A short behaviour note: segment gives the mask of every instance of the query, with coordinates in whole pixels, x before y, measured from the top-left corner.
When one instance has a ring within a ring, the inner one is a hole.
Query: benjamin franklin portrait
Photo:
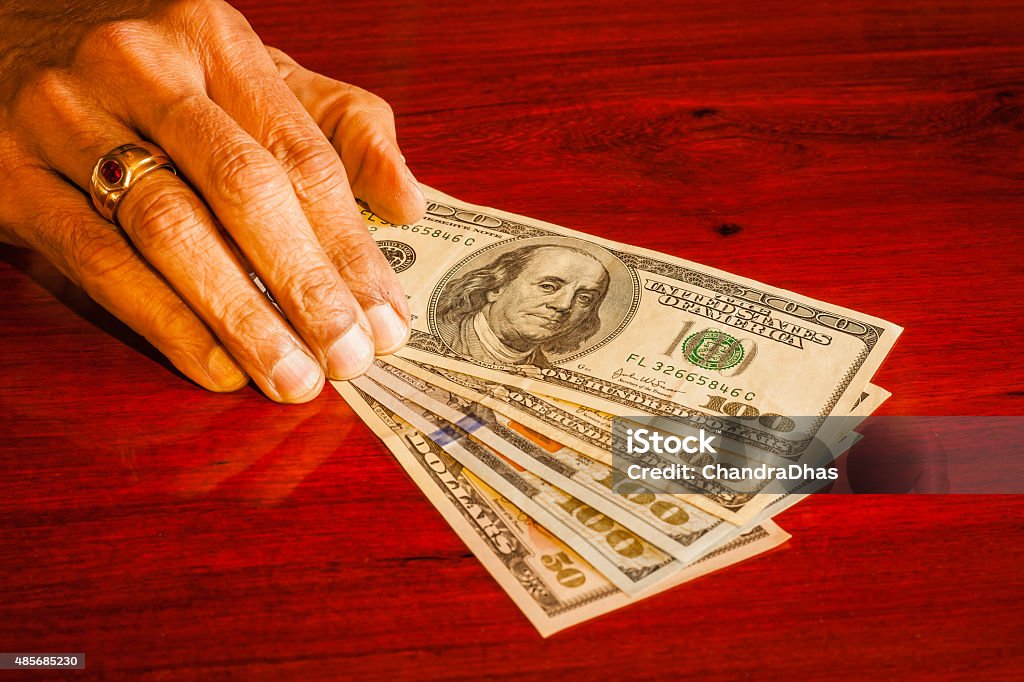
[[[586,250],[569,245],[541,243],[517,248],[497,255],[488,262],[454,279],[445,286],[437,302],[436,312],[439,333],[449,347],[463,356],[486,364],[551,366],[550,356],[565,355],[577,350],[602,328],[601,309],[609,290],[610,274],[604,263]]]

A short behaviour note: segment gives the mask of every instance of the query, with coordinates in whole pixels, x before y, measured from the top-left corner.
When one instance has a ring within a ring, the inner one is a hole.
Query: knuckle
[[[213,177],[222,184],[226,198],[237,207],[244,207],[258,199],[257,205],[264,203],[263,199],[267,196],[279,197],[288,191],[290,187],[284,172],[269,153],[256,145],[233,141],[225,143],[211,154],[213,160],[211,170]]]
[[[186,13],[191,17],[217,17],[230,8],[224,0],[181,0],[177,5],[178,11]]]
[[[14,103],[13,112],[17,120],[23,123],[38,120],[41,114],[53,113],[61,123],[72,118],[72,112],[77,113],[80,108],[73,94],[68,73],[62,69],[46,68],[37,72],[31,80],[26,82]]]
[[[300,200],[313,203],[345,187],[345,171],[335,152],[324,143],[307,135],[295,134],[286,137],[277,142],[272,150],[275,156],[280,159],[286,173],[293,179],[293,186]]]
[[[155,119],[158,126],[163,127],[171,122],[192,121],[208,125],[209,115],[209,100],[206,94],[200,90],[186,90],[181,92],[175,91],[168,94],[165,100],[160,102]]]
[[[188,0],[181,5],[185,25],[192,27],[202,24],[213,36],[230,37],[236,37],[240,28],[249,28],[248,23],[240,12],[222,0]]]
[[[230,348],[233,355],[245,365],[249,365],[268,374],[276,363],[294,344],[275,315],[267,310],[262,299],[251,286],[242,281],[236,286],[218,290],[215,295],[211,324],[217,336]]]
[[[395,134],[395,120],[389,106],[387,111],[368,107],[350,109],[343,124],[364,139],[371,145],[383,147],[392,144],[392,139]]]
[[[131,250],[126,248],[119,234],[112,229],[91,229],[76,222],[67,227],[64,241],[64,250],[68,257],[69,264],[86,290],[90,292],[90,286],[98,282],[114,276],[120,271],[128,266],[133,256]]]
[[[331,197],[339,197],[352,200],[347,187],[344,171],[340,168],[326,167],[321,167],[301,173],[294,183],[296,193],[300,201],[310,205],[314,205]]]
[[[321,157],[324,146],[303,127],[296,125],[279,125],[274,126],[270,131],[266,143],[266,148],[289,169],[324,163]]]
[[[81,127],[70,125],[70,120],[68,120],[69,125],[64,126],[65,133],[63,143],[67,149],[79,152],[81,158],[89,158],[95,150],[102,148],[107,138],[99,135],[97,131],[88,127]]]
[[[82,46],[86,51],[104,56],[112,54],[117,55],[133,55],[148,49],[145,43],[146,25],[142,20],[134,19],[123,19],[100,24],[93,29],[91,34]]]
[[[193,51],[209,59],[225,59],[231,62],[237,73],[243,73],[255,54],[263,52],[262,43],[242,13],[223,0],[179,0],[168,12],[169,21],[189,43]]]
[[[59,102],[67,99],[69,92],[69,77],[65,71],[54,68],[47,68],[39,71],[31,83],[30,90],[36,100],[43,102]]]
[[[279,48],[269,45],[265,45],[266,50],[276,64],[282,62],[287,62],[291,61],[289,56]]]
[[[253,291],[249,290],[242,291],[238,286],[216,292],[214,317],[218,320],[223,329],[222,335],[235,340],[243,347],[266,330],[266,324],[262,322],[264,316],[259,306],[254,304]]]
[[[175,191],[152,191],[140,193],[135,202],[124,208],[130,209],[125,217],[125,226],[129,231],[133,242],[143,252],[161,251],[173,256],[183,256],[194,250],[195,240],[193,227],[196,223],[196,213],[192,208],[186,197]]]
[[[353,106],[353,110],[368,116],[383,118],[387,120],[394,121],[394,112],[392,107],[386,100],[371,92],[361,89],[357,89]]]
[[[373,127],[366,136],[360,167],[364,172],[368,171],[372,174],[375,169],[371,169],[367,164],[371,159],[379,163],[379,155],[384,153],[395,145],[392,138],[379,127]]]
[[[193,316],[180,300],[176,300],[168,290],[157,293],[152,292],[144,300],[141,316],[144,320],[143,325],[148,332],[143,332],[147,339],[152,342],[158,337],[176,345],[182,354],[203,357],[201,350],[208,345],[207,340],[197,333],[197,326]]]
[[[304,269],[299,273],[290,276],[284,283],[285,290],[300,314],[310,319],[321,319],[330,318],[332,324],[339,324],[345,327],[349,326],[354,320],[353,312],[343,299],[340,277],[329,263]]]
[[[336,101],[339,116],[336,129],[349,129],[364,135],[380,129],[386,135],[393,135],[395,128],[395,117],[393,109],[389,103],[381,97],[355,86],[348,86],[349,90]]]
[[[327,239],[325,245],[339,271],[345,274],[346,281],[354,296],[363,303],[382,303],[386,301],[385,292],[394,287],[395,274],[391,268],[375,246],[353,248],[351,237],[339,232]]]
[[[291,81],[294,75],[303,73],[306,71],[286,53],[279,49],[268,45],[264,45],[266,50],[277,68],[279,76],[286,82]]]
[[[376,112],[378,116],[392,123],[395,121],[395,114],[392,106],[385,100],[375,95],[370,95],[374,101],[374,103],[372,110]]]

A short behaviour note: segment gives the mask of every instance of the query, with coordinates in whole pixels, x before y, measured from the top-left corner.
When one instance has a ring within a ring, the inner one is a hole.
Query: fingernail
[[[327,359],[330,376],[334,379],[344,380],[358,376],[368,369],[373,360],[374,354],[373,340],[357,325],[356,324],[330,347],[327,353]]]
[[[275,366],[272,373],[274,385],[282,399],[288,401],[297,401],[310,395],[322,380],[322,375],[319,365],[304,352],[300,349],[296,348],[278,362]]]
[[[217,386],[225,390],[234,390],[248,383],[248,378],[224,350],[219,347],[215,347],[208,356],[207,367],[210,376]]]
[[[373,307],[365,312],[370,322],[373,331],[377,354],[383,355],[392,353],[400,348],[409,338],[410,326],[403,320],[399,316],[389,304],[381,304]]]

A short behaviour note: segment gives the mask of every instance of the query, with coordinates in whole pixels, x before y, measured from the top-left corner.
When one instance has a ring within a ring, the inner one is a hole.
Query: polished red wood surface
[[[777,519],[795,537],[779,550],[543,641],[386,452],[331,389],[304,406],[278,406],[249,388],[232,395],[211,395],[184,381],[139,340],[27,253],[0,249],[0,285],[6,296],[0,331],[0,591],[0,651],[80,651],[88,654],[86,672],[39,674],[51,679],[571,679],[716,677],[768,679],[1008,679],[1024,677],[1024,501],[1017,496],[821,496],[807,501]],[[1024,10],[1020,3],[760,2],[628,7],[619,3],[252,2],[239,4],[261,36],[310,67],[373,90],[394,104],[404,153],[421,180],[458,197],[672,253],[892,320],[907,330],[875,381],[894,393],[883,415],[1022,415],[1024,399],[1020,352],[1024,187]]]

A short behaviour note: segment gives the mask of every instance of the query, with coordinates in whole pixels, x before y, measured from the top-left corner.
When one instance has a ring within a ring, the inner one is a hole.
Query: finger
[[[371,324],[377,353],[391,353],[406,342],[410,329],[407,303],[399,281],[369,234],[350,190],[342,163],[321,132],[278,76],[276,69],[256,37],[251,33],[251,52],[245,49],[245,40],[239,39],[234,45],[238,55],[227,49],[211,57],[209,86],[210,95],[259,142],[273,155],[287,172],[301,205],[320,241],[364,310]],[[247,57],[245,68],[252,75],[243,81],[236,76],[239,62]]]
[[[350,189],[339,157],[284,85],[273,75],[262,85],[251,85],[245,103],[225,103],[229,110],[286,168],[301,205],[321,243],[366,314],[372,329],[376,354],[393,353],[406,342],[409,334],[409,314],[404,292],[394,272],[370,235]],[[287,112],[286,123],[266,117],[261,111]]]
[[[421,219],[425,212],[425,199],[419,184],[407,165],[398,145],[394,115],[386,101],[360,88],[334,80],[303,68],[282,51],[267,47],[269,52],[286,84],[318,125],[341,157],[354,193],[368,203],[373,211],[386,220],[399,224],[411,224]]]
[[[362,310],[316,237],[296,197],[286,173],[270,153],[249,136],[232,118],[201,92],[187,90],[167,92],[156,83],[144,79],[133,83],[130,92],[119,90],[105,94],[113,110],[126,112],[144,137],[151,139],[164,149],[201,194],[273,296],[288,319],[332,378],[345,379],[362,373],[373,360],[373,342]],[[183,63],[178,68],[191,68]]]
[[[316,396],[324,385],[324,374],[303,343],[255,287],[225,241],[209,211],[181,179],[165,171],[152,172],[133,183],[118,208],[118,221],[144,258],[157,268],[183,299],[201,316],[238,362],[268,396],[281,402],[304,402]],[[96,160],[115,146],[137,139],[137,134],[113,118],[98,114],[95,103],[79,100],[71,90],[59,84],[50,87],[49,103],[37,102],[29,127],[39,142],[39,153],[49,165],[85,189],[91,169]],[[44,134],[44,130],[64,130],[71,145]]]
[[[141,259],[118,231],[94,211],[85,196],[51,173],[40,170],[34,172],[31,183],[20,183],[20,204],[38,207],[35,211],[23,212],[16,220],[23,227],[19,231],[29,237],[31,247],[43,254],[95,300],[146,339],[188,377],[205,388],[215,391],[234,391],[246,385],[248,378],[203,323],[159,275]]]
[[[124,197],[118,215],[119,221],[139,251],[165,275],[174,287],[206,321],[268,397],[280,402],[297,403],[307,402],[319,394],[326,381],[320,364],[300,338],[255,286],[221,234],[209,210],[184,182],[170,173],[150,173]]]

